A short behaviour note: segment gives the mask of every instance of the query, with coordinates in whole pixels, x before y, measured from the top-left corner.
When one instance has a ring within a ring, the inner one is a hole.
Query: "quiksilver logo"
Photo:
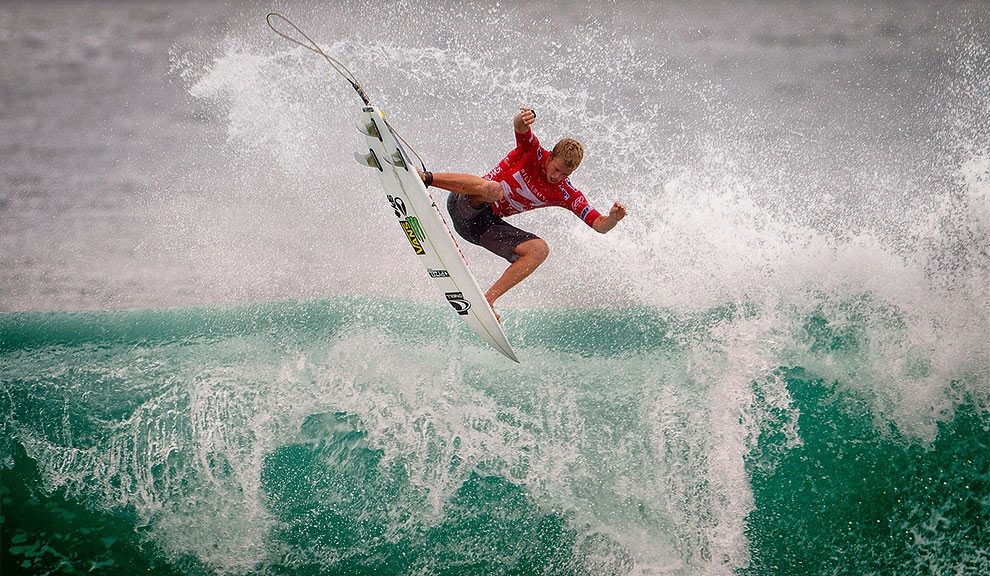
[[[471,303],[464,299],[462,292],[447,292],[445,295],[448,301],[459,315],[467,315],[468,311],[471,307]]]

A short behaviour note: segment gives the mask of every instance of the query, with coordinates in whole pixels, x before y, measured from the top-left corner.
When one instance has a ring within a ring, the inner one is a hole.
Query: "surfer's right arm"
[[[536,116],[535,112],[531,109],[520,107],[520,112],[514,116],[513,121],[515,131],[520,134],[526,134],[530,130],[529,126],[535,122]]]

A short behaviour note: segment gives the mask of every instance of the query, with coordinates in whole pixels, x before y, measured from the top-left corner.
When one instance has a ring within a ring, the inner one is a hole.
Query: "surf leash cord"
[[[266,21],[270,28],[278,35],[287,40],[319,55],[324,58],[339,75],[349,83],[366,105],[371,105],[370,98],[357,79],[351,71],[339,61],[329,55],[311,38],[296,25],[286,17],[276,12],[267,14]],[[416,158],[422,167],[423,174],[429,174],[422,159],[412,146],[392,127],[388,120],[383,118],[386,125],[396,137]],[[273,22],[273,19],[279,19],[296,31],[306,42],[301,41],[279,30]]]

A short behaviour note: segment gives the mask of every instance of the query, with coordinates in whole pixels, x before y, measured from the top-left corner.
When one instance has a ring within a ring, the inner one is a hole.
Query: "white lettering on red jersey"
[[[571,185],[568,178],[556,184],[550,183],[547,179],[544,164],[550,153],[541,146],[533,131],[529,130],[525,135],[514,132],[516,139],[516,147],[494,168],[484,178],[499,182],[503,189],[504,194],[502,199],[492,205],[493,212],[501,218],[542,207],[557,206],[568,209],[590,226],[601,214],[592,207],[583,194]]]

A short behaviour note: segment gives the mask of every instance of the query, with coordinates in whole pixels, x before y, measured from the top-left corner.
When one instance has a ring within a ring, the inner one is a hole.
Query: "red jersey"
[[[544,164],[550,152],[542,147],[531,129],[522,135],[514,131],[516,139],[516,147],[493,169],[484,178],[501,183],[504,194],[503,198],[491,206],[493,211],[498,217],[505,217],[545,206],[557,206],[567,208],[591,227],[601,213],[591,206],[583,194],[571,185],[568,178],[554,185],[547,180]]]

